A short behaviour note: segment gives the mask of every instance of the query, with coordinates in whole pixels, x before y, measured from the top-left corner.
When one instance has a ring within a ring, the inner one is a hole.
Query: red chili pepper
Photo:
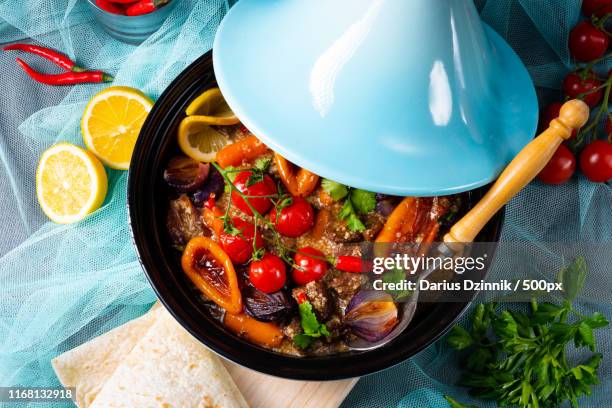
[[[104,0],[96,0],[96,5],[101,9],[110,13],[114,14],[123,15],[125,14],[124,10],[121,6],[117,4],[119,2]]]
[[[360,273],[364,270],[363,265],[364,261],[360,257],[352,256],[338,256],[337,260],[336,258],[335,268],[342,271],[356,273]]]
[[[132,5],[126,9],[126,15],[131,16],[136,16],[150,13],[158,9],[167,4],[170,0],[142,0]]]
[[[215,208],[216,204],[215,193],[211,193],[209,196],[209,197],[204,203],[204,207],[208,209],[212,210]]]
[[[110,82],[114,79],[109,75],[101,71],[73,72],[68,72],[60,74],[43,74],[36,71],[19,58],[15,59],[18,63],[31,78],[40,83],[51,85],[70,85],[84,83],[91,83]]]
[[[16,50],[31,53],[42,57],[52,62],[66,70],[74,72],[81,72],[86,71],[86,69],[78,66],[68,57],[52,49],[32,44],[11,44],[3,48],[4,51],[9,51]]]

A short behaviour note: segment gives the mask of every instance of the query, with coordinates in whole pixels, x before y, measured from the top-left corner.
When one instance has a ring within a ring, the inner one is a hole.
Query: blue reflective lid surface
[[[213,49],[215,73],[220,87],[229,105],[248,128],[270,147],[294,163],[320,175],[351,186],[388,194],[425,196],[455,193],[475,188],[494,180],[502,169],[535,134],[538,112],[535,91],[527,70],[506,42],[480,19],[471,0],[308,0],[241,0],[230,10],[218,30]]]

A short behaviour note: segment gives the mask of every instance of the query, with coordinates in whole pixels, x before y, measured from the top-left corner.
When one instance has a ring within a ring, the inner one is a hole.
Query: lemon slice
[[[46,150],[41,156],[36,174],[36,188],[38,201],[43,211],[52,221],[62,224],[72,223],[81,220],[100,207],[104,200],[107,190],[107,175],[101,162],[91,153],[77,146],[66,143],[59,143]]]
[[[92,152],[105,164],[114,169],[127,170],[138,135],[145,120],[153,105],[152,100],[137,89],[120,86],[107,88],[94,96],[87,105],[82,118],[81,125],[84,142],[88,149]]]
[[[203,162],[210,162],[215,160],[216,153],[228,144],[229,140],[227,136],[219,132],[210,126],[210,124],[199,116],[187,116],[180,122],[178,133],[178,142],[179,146],[184,153],[191,158]]]
[[[239,123],[239,119],[235,115],[225,100],[219,88],[211,88],[203,93],[190,103],[186,110],[186,114],[189,116],[202,116],[201,120],[213,125],[233,125]]]

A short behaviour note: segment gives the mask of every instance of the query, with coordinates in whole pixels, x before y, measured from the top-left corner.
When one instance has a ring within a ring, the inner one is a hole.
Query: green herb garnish
[[[330,334],[325,325],[320,323],[317,318],[312,309],[312,305],[309,301],[305,301],[299,304],[299,310],[301,321],[301,326],[304,332],[293,337],[293,340],[297,347],[304,349],[310,346],[313,340],[322,336],[329,336]]]
[[[271,163],[271,158],[260,158],[254,163],[254,167],[250,170],[251,172],[249,178],[246,183],[246,186],[249,187],[260,182],[264,180],[264,177],[268,170]]]
[[[405,271],[398,269],[394,269],[381,274],[381,280],[385,283],[399,283],[406,279],[406,275]],[[413,291],[406,289],[404,290],[387,290],[387,294],[388,293],[393,296],[395,301],[401,300],[411,295]]]
[[[322,183],[322,187],[325,192],[331,196],[333,200],[337,201],[346,198],[339,214],[340,219],[345,220],[349,229],[355,232],[364,232],[365,226],[358,216],[360,214],[366,214],[375,209],[376,203],[375,194],[364,190],[351,188],[344,185],[328,179],[323,179]]]
[[[587,347],[594,352],[596,347],[592,330],[607,326],[608,322],[602,314],[597,312],[588,317],[573,309],[571,302],[583,286],[586,273],[586,264],[583,258],[578,258],[560,273],[559,278],[563,282],[566,298],[561,305],[550,303],[539,303],[532,299],[530,313],[511,310],[497,311],[497,304],[479,304],[473,313],[470,331],[458,326],[454,327],[447,341],[454,349],[471,351],[465,362],[467,370],[462,377],[461,384],[470,388],[470,393],[480,398],[495,399],[500,406],[539,407],[558,407],[568,400],[573,408],[578,406],[577,398],[591,394],[591,386],[599,383],[597,370],[602,358],[602,354],[594,354],[581,364],[569,365],[566,352],[569,343],[573,343],[576,348]]]
[[[331,196],[334,201],[338,201],[346,197],[349,191],[347,187],[344,185],[328,179],[322,179],[321,185],[324,191]]]
[[[350,199],[356,211],[360,214],[366,214],[374,210],[376,206],[376,202],[375,193],[374,193],[359,189],[351,189],[350,194]]]

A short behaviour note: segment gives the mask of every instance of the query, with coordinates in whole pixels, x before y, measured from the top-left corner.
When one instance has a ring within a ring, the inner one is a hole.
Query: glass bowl
[[[166,5],[151,13],[138,16],[127,16],[110,13],[102,9],[95,4],[95,0],[87,0],[91,10],[97,20],[100,24],[112,37],[129,44],[139,44],[160,28],[160,27],[172,11],[179,0],[172,0]]]

